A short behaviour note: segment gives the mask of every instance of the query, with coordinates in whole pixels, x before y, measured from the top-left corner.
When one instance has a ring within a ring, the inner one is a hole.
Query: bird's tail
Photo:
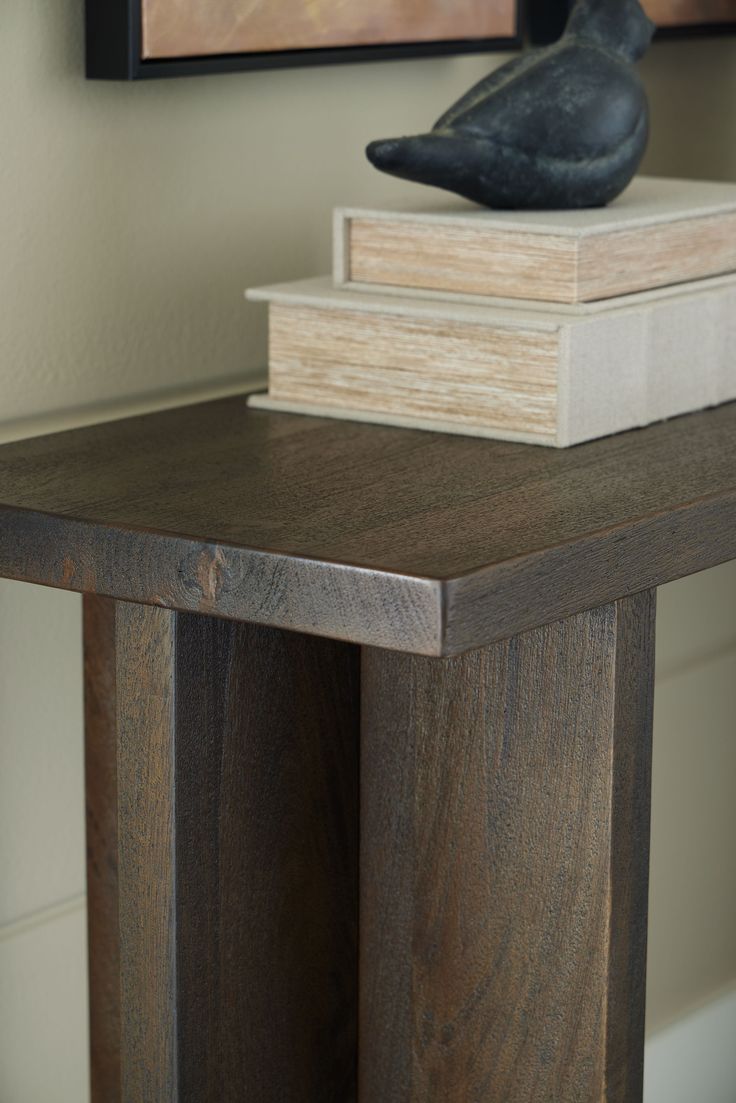
[[[366,148],[367,157],[376,168],[397,177],[464,193],[464,186],[480,173],[487,164],[488,151],[481,142],[446,131],[434,131],[423,135],[374,141]]]

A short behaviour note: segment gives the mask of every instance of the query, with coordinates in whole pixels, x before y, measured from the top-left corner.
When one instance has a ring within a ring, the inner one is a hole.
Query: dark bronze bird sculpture
[[[475,86],[441,117],[429,134],[372,142],[366,153],[373,165],[391,175],[455,192],[479,204],[498,209],[566,209],[605,206],[620,194],[631,181],[643,158],[649,135],[649,111],[644,87],[633,64],[646,54],[655,28],[637,0],[577,0],[562,38],[554,45],[529,52],[505,64]]]

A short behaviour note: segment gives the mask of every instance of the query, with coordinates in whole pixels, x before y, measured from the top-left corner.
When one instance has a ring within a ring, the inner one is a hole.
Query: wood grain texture
[[[118,914],[118,870],[115,601],[87,595],[83,605],[84,646],[87,881],[91,1103],[121,1103],[120,1049],[121,1045],[119,925]]]
[[[248,410],[237,398],[0,447],[0,576],[186,610],[192,610],[419,653],[458,653],[736,558],[736,404],[571,449],[556,450]]]
[[[348,223],[348,282],[369,289],[373,286],[568,304],[593,302],[732,272],[736,269],[736,214],[721,214],[710,217],[678,220],[628,231],[613,231],[577,237],[488,228],[473,224],[416,222],[353,217]]]
[[[559,334],[440,318],[364,313],[356,310],[273,304],[270,309],[269,395],[275,399],[421,418],[441,417],[445,422],[498,429],[554,439],[557,430]]]
[[[391,288],[568,304],[593,302],[736,271],[736,188],[729,184],[637,177],[620,199],[605,209],[569,212],[491,212],[458,203],[430,210],[368,210],[338,209],[335,214],[335,279],[338,284],[352,283],[358,287]]]
[[[178,988],[176,934],[175,715],[175,632],[177,615],[167,610],[121,604],[116,611],[116,644],[118,779],[118,822],[121,1025],[121,1094],[123,1103],[174,1103],[179,1100],[177,1032]]]
[[[363,285],[373,285],[477,295],[571,303],[579,301],[577,276],[578,246],[575,238],[480,228],[477,223],[466,226],[444,222],[431,223],[352,217],[347,224],[347,281]]]
[[[289,1103],[341,1103],[354,1095],[356,1034],[358,651],[345,645],[210,618],[120,603],[116,612],[122,1102],[131,1103],[235,1103],[276,1099]]]
[[[507,300],[444,301],[335,288],[327,276],[253,290],[249,296],[271,304],[269,395],[251,397],[250,405],[282,411],[360,418],[407,427],[459,432],[550,446],[567,447],[736,398],[736,275],[730,275],[582,306],[541,309],[528,303],[510,308]]]
[[[653,661],[653,595],[645,593],[458,659],[433,660],[369,650],[364,654],[361,861],[361,1016],[359,1092],[361,1103],[480,1102],[640,1103],[642,1087]]]
[[[610,901],[611,908],[606,1019],[607,1064],[606,1069],[607,1099],[623,1103],[640,1099],[642,1089],[646,999],[646,968],[652,765],[652,739],[654,684],[656,591],[647,591],[616,603],[616,658],[614,688],[615,704],[611,789]]]
[[[442,0],[373,0],[369,6],[357,0],[279,0],[278,5],[269,0],[221,0],[214,6],[206,0],[142,0],[143,30],[143,56],[147,59],[340,47],[423,41],[514,37],[516,25],[516,0],[460,0],[450,7]]]
[[[658,225],[645,230],[628,231],[592,236],[581,244],[578,273],[577,301],[591,301],[708,277],[736,270],[736,213]]]

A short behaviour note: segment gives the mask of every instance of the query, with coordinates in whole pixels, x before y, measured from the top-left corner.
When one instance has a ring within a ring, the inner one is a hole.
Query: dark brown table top
[[[244,398],[235,398],[0,446],[0,576],[246,620],[425,654],[458,653],[736,557],[736,403],[564,451],[246,409]]]

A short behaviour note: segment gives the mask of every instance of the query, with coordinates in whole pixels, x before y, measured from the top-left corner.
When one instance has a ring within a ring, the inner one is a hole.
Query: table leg
[[[93,1098],[96,1103],[273,1103],[333,1103],[354,1098],[357,991],[357,810],[359,694],[359,652],[349,645],[196,615],[88,597],[85,610],[87,671],[89,856]]]
[[[359,1099],[367,1103],[637,1103],[642,1090],[655,593],[645,593],[458,658],[437,660],[366,649],[363,658]]]
[[[120,1102],[120,994],[118,896],[117,779],[115,639],[115,601],[87,596],[83,603],[84,645],[86,814],[90,1024],[91,1095],[93,1103]]]

